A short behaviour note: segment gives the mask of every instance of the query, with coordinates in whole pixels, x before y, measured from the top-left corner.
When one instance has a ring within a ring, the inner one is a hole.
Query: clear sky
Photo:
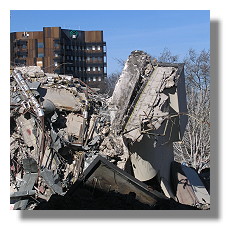
[[[178,10],[99,10],[11,10],[10,19],[11,32],[22,31],[41,31],[43,27],[50,26],[58,26],[64,29],[74,29],[87,31],[92,30],[104,30],[104,40],[107,44],[107,57],[108,75],[114,72],[120,71],[121,67],[117,60],[118,59],[126,60],[131,51],[136,50],[142,50],[154,56],[158,57],[164,48],[168,48],[174,55],[178,55],[181,61],[191,47],[197,51],[210,48],[210,11],[206,10],[186,10],[182,11]]]

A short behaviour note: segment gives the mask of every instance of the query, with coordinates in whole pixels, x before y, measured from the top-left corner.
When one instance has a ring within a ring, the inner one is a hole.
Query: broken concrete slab
[[[195,169],[188,167],[177,162],[172,162],[171,166],[171,170],[172,178],[171,176],[173,187],[173,191],[177,199],[180,203],[188,205],[195,206],[199,208],[203,207],[204,209],[206,208],[210,208],[210,196],[205,186],[201,180]]]
[[[43,177],[44,181],[45,179],[47,185],[51,188],[54,193],[61,194],[63,193],[62,187],[59,179],[57,179],[58,177],[58,175],[56,176],[53,175],[53,171],[52,170],[48,170],[47,168],[44,169],[40,172],[41,177]]]
[[[19,192],[23,193],[32,190],[33,187],[38,176],[37,173],[26,173],[23,177],[23,181],[20,187]],[[28,199],[21,199],[16,202],[15,202],[14,206],[14,210],[23,210],[27,207],[28,201]]]
[[[46,99],[51,101],[58,109],[72,111],[79,111],[81,110],[83,105],[81,104],[80,99],[75,97],[69,90],[63,89],[50,88],[46,89],[46,94],[43,96],[41,97],[45,100]]]
[[[17,122],[23,137],[24,141],[25,144],[29,147],[34,147],[32,148],[36,149],[38,142],[37,144],[36,132],[34,127],[35,125],[35,120],[32,118],[27,119],[22,115],[16,119]]]
[[[80,143],[83,144],[84,132],[85,126],[84,117],[81,115],[71,113],[69,114],[68,114],[66,123],[67,129],[67,131],[68,135],[76,137],[77,140],[76,143]]]
[[[26,158],[22,159],[22,162],[24,170],[27,173],[37,173],[38,171],[38,165],[35,159],[31,158]]]
[[[146,53],[135,51],[129,58],[125,65],[123,72],[116,86],[109,106],[112,118],[111,129],[113,129],[116,135],[122,135],[127,147],[129,151],[129,156],[136,156],[132,160],[141,159],[141,162],[146,162],[154,168],[158,175],[159,181],[163,187],[166,195],[171,197],[172,193],[170,182],[170,164],[174,159],[173,147],[172,142],[181,140],[187,122],[187,118],[181,118],[181,113],[186,112],[186,103],[183,68],[183,64],[172,64],[158,63],[153,65]],[[141,64],[141,73],[133,73],[132,69],[135,67],[135,56],[140,59],[141,55],[145,55],[145,64]],[[148,178],[149,171],[142,166],[137,169],[133,169],[135,176],[139,179],[144,179],[143,175]],[[130,78],[133,78],[131,74],[135,74],[134,83],[129,82]],[[124,110],[115,109],[115,105],[124,107]],[[128,98],[122,90],[128,90]],[[116,125],[119,126],[119,134],[116,131]],[[132,161],[132,168],[135,165]],[[124,83],[128,80],[128,85]],[[180,95],[176,92],[181,91]],[[137,172],[143,172],[139,175]]]
[[[112,129],[117,132],[121,131],[120,128],[121,126],[122,128],[124,116],[132,99],[131,98],[138,89],[139,84],[141,79],[141,75],[144,68],[149,60],[147,54],[141,51],[133,51],[129,57],[125,65],[121,75],[115,87],[113,94],[111,98],[109,108],[110,106],[110,113],[111,117]]]

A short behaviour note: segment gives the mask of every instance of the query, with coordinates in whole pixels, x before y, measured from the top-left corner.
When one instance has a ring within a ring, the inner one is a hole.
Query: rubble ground
[[[175,115],[180,112],[183,105],[178,105],[178,96],[177,89],[180,85],[181,65],[163,65],[151,60],[147,54],[141,51],[133,51],[129,57],[111,97],[106,94],[99,93],[98,89],[91,88],[79,79],[71,76],[45,73],[38,66],[14,67],[10,79],[11,86],[10,129],[10,173],[11,177],[10,188],[11,194],[10,198],[11,208],[15,210],[84,209],[144,209],[197,209],[199,201],[194,199],[195,205],[190,205],[177,201],[176,194],[171,192],[170,179],[170,167],[173,157],[170,144],[181,139],[186,120]],[[168,156],[163,160],[159,160],[159,151]],[[97,165],[100,160],[104,166],[101,171]],[[70,190],[77,185],[76,193],[70,194]],[[146,199],[141,201],[137,194],[145,195]],[[119,178],[113,173],[118,172]],[[146,203],[152,201],[151,205]]]

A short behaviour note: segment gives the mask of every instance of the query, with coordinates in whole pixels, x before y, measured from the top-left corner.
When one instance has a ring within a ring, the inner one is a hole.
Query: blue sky
[[[182,11],[178,10],[92,10],[14,10],[10,12],[11,18],[10,22],[11,26],[10,32],[21,31],[41,31],[43,27],[50,26],[58,26],[65,29],[74,29],[87,31],[92,30],[104,30],[104,39],[107,44],[107,52],[108,74],[120,71],[121,67],[117,60],[118,59],[126,60],[131,51],[136,50],[143,50],[154,56],[158,57],[164,48],[168,48],[174,55],[178,55],[181,61],[191,47],[197,51],[210,48],[210,11],[204,10],[186,10]]]

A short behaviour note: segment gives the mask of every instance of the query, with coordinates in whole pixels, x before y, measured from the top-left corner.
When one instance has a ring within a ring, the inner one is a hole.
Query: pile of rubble
[[[179,187],[182,187],[178,182],[172,186],[172,174],[176,179],[180,174],[173,174],[176,168],[171,166],[174,161],[172,142],[182,139],[184,129],[187,123],[187,118],[179,114],[186,112],[186,103],[184,85],[183,64],[160,64],[155,61],[151,61],[149,56],[141,51],[133,51],[129,57],[113,93],[111,97],[98,93],[96,89],[92,89],[79,79],[70,76],[44,73],[40,68],[35,66],[25,67],[15,67],[11,74],[11,131],[10,155],[11,189],[11,207],[16,210],[45,209],[193,209],[209,205],[209,197],[204,186],[199,196],[195,194],[191,185],[184,184],[182,188],[194,193],[189,200],[180,195]],[[185,174],[181,174],[192,182],[196,179]]]

